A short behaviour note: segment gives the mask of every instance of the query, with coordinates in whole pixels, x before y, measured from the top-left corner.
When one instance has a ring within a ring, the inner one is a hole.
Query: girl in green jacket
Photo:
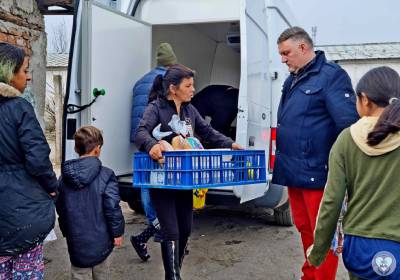
[[[346,192],[348,196],[347,201],[347,209],[343,221],[344,242],[343,247],[343,260],[351,279],[400,279],[400,182],[399,177],[400,169],[400,77],[397,72],[388,67],[379,67],[371,70],[363,76],[356,87],[357,101],[357,111],[362,118],[340,134],[330,153],[328,180],[320,207],[316,226],[314,244],[308,251],[308,261],[315,266],[319,266],[324,260],[332,241]]]

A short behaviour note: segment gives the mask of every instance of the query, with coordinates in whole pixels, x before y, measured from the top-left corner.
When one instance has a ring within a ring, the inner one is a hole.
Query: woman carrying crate
[[[172,144],[172,140],[179,134],[184,137],[192,137],[194,132],[204,141],[216,148],[223,148],[242,149],[240,145],[213,129],[190,103],[194,93],[194,72],[185,66],[177,64],[168,69],[164,77],[160,75],[156,77],[149,99],[150,102],[145,111],[136,133],[136,143],[139,148],[146,151],[155,160],[161,160],[165,146],[152,136],[152,132],[155,127],[161,124],[160,131],[169,135],[162,139]],[[156,189],[151,189],[150,193],[161,227],[163,239],[161,246],[162,256],[165,272],[165,279],[181,279],[180,272],[187,242],[191,232],[193,216],[193,199],[192,190]],[[182,125],[179,130],[171,128],[169,124],[173,117],[178,116]]]

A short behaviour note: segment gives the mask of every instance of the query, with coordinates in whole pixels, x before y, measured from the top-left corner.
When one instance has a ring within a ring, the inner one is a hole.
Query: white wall
[[[215,54],[211,75],[210,84],[222,84],[229,85],[234,87],[239,88],[240,80],[240,54],[228,46],[224,43],[218,43],[217,48]]]
[[[62,90],[64,95],[65,95],[67,76],[67,68],[47,68],[46,73],[46,97],[51,95],[54,94],[54,90],[53,77],[55,75],[61,75],[63,84],[63,88]]]
[[[67,68],[47,68],[46,73],[46,94],[45,103],[49,102],[50,98],[54,98],[54,89],[53,76],[56,75],[61,75],[62,79],[62,92],[64,97],[65,95],[66,88],[67,74]],[[55,125],[49,116],[45,109],[44,118],[44,127],[51,130]]]
[[[342,66],[342,68],[346,70],[350,77],[352,81],[353,88],[355,87],[362,76],[368,71],[373,68],[381,66],[387,66],[392,68],[400,74],[400,58],[398,59],[379,59],[357,60],[353,60],[341,61],[337,62]]]
[[[162,42],[167,42],[171,44],[177,57],[178,62],[196,71],[195,82],[195,88],[201,88],[210,81],[212,61],[209,57],[214,57],[214,53],[216,48],[216,43],[212,40],[201,33],[189,25],[179,25],[177,26],[158,26],[153,27],[153,34],[152,53],[155,54],[157,46]],[[155,58],[153,55],[153,66],[155,63]]]

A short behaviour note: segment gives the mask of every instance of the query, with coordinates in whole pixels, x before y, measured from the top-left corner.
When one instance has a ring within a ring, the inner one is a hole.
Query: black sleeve
[[[120,205],[120,198],[117,179],[113,171],[108,181],[103,194],[103,206],[106,219],[108,227],[110,231],[114,238],[122,236],[124,234],[124,230],[125,224],[123,216]]]
[[[49,159],[50,149],[45,137],[34,112],[32,105],[25,100],[21,99],[20,104],[22,105],[17,107],[16,111],[18,120],[17,122],[18,138],[25,157],[25,166],[28,173],[35,178],[44,189],[49,193],[56,192],[58,185],[57,179],[53,169],[52,164]]]
[[[64,197],[62,181],[62,176],[59,180],[59,192],[58,197],[56,203],[56,209],[58,216],[58,221],[61,233],[62,233],[64,237],[67,235],[67,232],[65,220],[65,216]]]
[[[137,146],[140,150],[144,150],[148,153],[154,145],[157,144],[157,140],[152,137],[151,133],[154,128],[158,125],[159,121],[159,116],[157,107],[154,103],[150,103],[146,108],[142,118],[137,129],[135,138],[135,142]]]
[[[206,122],[199,113],[195,107],[191,105],[193,112],[194,110],[195,120],[195,132],[200,136],[204,143],[205,142],[211,144],[212,147],[219,148],[231,148],[234,142],[231,138],[227,137],[221,133],[212,128],[211,125]]]

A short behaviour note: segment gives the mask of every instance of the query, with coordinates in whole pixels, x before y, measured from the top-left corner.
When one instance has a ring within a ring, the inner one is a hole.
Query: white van
[[[199,90],[210,84],[220,84],[229,85],[239,88],[236,142],[250,149],[262,149],[269,153],[267,165],[271,166],[274,153],[274,130],[282,83],[287,76],[286,67],[280,63],[276,42],[278,36],[292,22],[290,13],[283,0],[130,0],[126,14],[90,0],[80,0],[76,5],[70,57],[70,64],[65,102],[63,161],[76,157],[73,147],[73,133],[82,125],[90,124],[102,129],[105,141],[101,157],[103,164],[113,169],[119,178],[121,197],[128,202],[133,209],[140,208],[140,192],[132,186],[132,156],[135,148],[130,142],[130,129],[132,90],[134,83],[155,66],[154,53],[160,42],[169,42],[173,47],[179,62],[196,71],[195,87]],[[251,203],[260,206],[274,209],[278,224],[290,224],[291,220],[287,205],[287,194],[282,187],[267,183],[248,186],[225,187],[217,189],[209,189],[206,204],[228,204]],[[95,88],[105,90],[107,94],[98,96],[95,101],[92,93]]]

